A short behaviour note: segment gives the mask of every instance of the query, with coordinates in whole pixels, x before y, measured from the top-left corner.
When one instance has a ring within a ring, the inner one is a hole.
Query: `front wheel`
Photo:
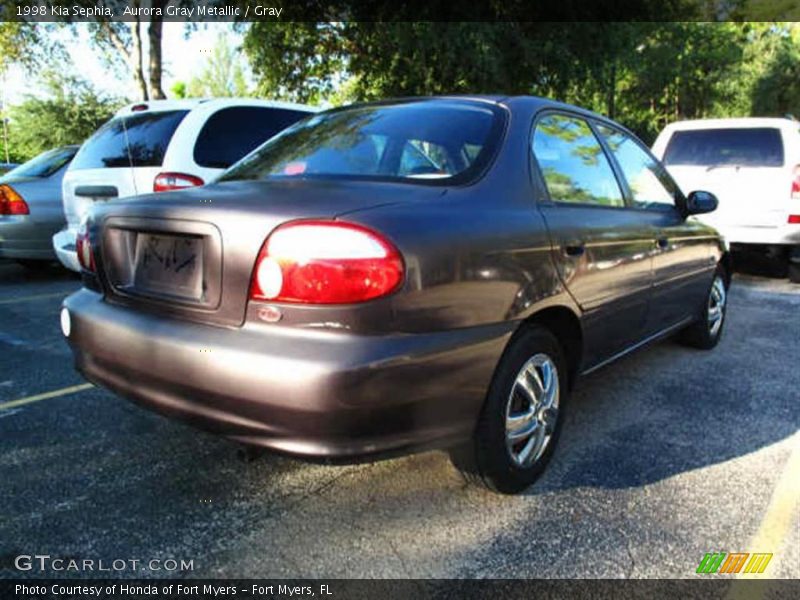
[[[560,433],[564,403],[567,392],[567,366],[560,344],[548,329],[535,325],[528,327],[511,342],[503,357],[490,387],[473,439],[450,454],[453,462],[468,480],[480,483],[494,491],[509,494],[517,493],[532,485],[544,470],[552,455]]]
[[[728,296],[728,283],[723,270],[719,267],[715,274],[699,319],[683,331],[681,339],[685,344],[701,349],[712,349],[717,345],[721,337],[727,312]]]

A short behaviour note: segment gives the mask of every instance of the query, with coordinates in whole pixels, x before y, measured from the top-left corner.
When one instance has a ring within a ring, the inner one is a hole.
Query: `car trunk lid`
[[[244,320],[253,268],[264,241],[275,227],[290,220],[338,218],[349,212],[407,200],[432,199],[444,193],[444,188],[373,182],[304,180],[271,182],[236,181],[177,192],[145,196],[103,207],[96,212],[95,219],[101,223],[101,279],[111,299],[192,320],[226,326],[240,326]]]

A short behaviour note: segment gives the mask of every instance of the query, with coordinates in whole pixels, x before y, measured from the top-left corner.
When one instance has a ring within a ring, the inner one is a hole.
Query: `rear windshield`
[[[138,167],[156,167],[162,165],[167,147],[175,131],[188,112],[184,110],[140,113],[114,118],[99,129],[84,143],[74,160],[72,169],[89,169],[133,166]]]
[[[215,112],[207,121],[199,133],[194,152],[194,160],[200,166],[210,168],[227,168],[266,141],[290,125],[309,115],[309,112],[263,107],[228,107]]]
[[[490,160],[502,132],[504,120],[502,111],[497,106],[468,101],[431,100],[388,105],[362,106],[326,112],[307,118],[277,136],[233,167],[221,177],[222,181],[249,179],[308,178],[333,178],[399,180],[431,183],[446,182],[468,178]]]
[[[727,166],[754,166],[777,167],[784,165],[784,153],[780,130],[775,128],[731,128],[727,129],[711,129],[675,131],[666,149],[663,162],[668,165]]]
[[[27,162],[17,167],[8,173],[8,177],[26,177],[45,178],[50,176],[66,165],[75,155],[77,151],[77,147],[66,147],[48,151],[39,155]]]

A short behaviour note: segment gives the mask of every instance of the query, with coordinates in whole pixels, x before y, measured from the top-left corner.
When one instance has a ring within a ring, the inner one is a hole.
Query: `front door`
[[[654,277],[653,290],[646,329],[648,334],[653,334],[697,316],[711,282],[716,260],[713,250],[716,243],[715,232],[695,219],[684,219],[676,205],[681,193],[664,169],[639,142],[624,132],[605,124],[598,124],[597,129],[622,171],[633,208],[638,211],[640,218],[653,232],[656,242],[653,264]]]

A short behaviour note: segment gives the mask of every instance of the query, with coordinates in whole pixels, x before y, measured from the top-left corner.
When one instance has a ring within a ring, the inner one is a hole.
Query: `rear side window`
[[[624,200],[618,183],[602,147],[585,121],[577,118],[554,114],[546,116],[539,120],[533,136],[533,152],[540,168],[551,199],[555,202],[575,203],[619,207],[624,206]]]
[[[131,166],[136,167],[153,167],[162,165],[165,152],[174,133],[188,112],[187,110],[153,112],[134,114],[115,118],[104,125],[84,143],[73,162],[72,169],[87,169],[121,167]]]
[[[194,160],[200,166],[210,168],[226,168],[287,127],[310,114],[306,112],[272,108],[246,107],[233,107],[222,109],[216,112],[207,120],[198,137],[194,152]]]
[[[665,165],[728,166],[779,167],[784,165],[784,152],[780,130],[775,128],[728,128],[726,129],[708,129],[677,131],[673,133],[665,152],[664,161]]]

